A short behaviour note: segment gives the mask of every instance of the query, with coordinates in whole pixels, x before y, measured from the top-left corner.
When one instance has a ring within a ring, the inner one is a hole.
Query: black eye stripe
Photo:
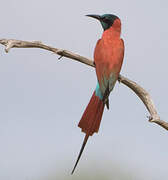
[[[110,21],[111,20],[107,17],[103,17],[102,20],[104,22],[109,23]]]
[[[107,17],[103,17],[102,20],[107,20],[108,18]]]
[[[103,21],[107,23],[108,23],[112,22],[107,18],[103,18]]]

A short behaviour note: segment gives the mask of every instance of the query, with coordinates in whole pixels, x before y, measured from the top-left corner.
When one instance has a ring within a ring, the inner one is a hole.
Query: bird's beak
[[[100,15],[90,14],[88,15],[86,15],[86,16],[94,18],[98,20],[101,20],[101,16]]]

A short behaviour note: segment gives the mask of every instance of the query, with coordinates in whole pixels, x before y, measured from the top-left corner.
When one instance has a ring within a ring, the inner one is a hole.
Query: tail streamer
[[[94,92],[87,107],[84,112],[82,117],[78,125],[82,130],[82,132],[86,133],[83,143],[81,148],[77,159],[74,167],[71,173],[72,174],[73,174],[79,161],[86,144],[89,137],[93,135],[93,133],[98,132],[102,117],[104,109],[104,105],[105,105],[101,99],[97,96],[96,96],[95,92]]]

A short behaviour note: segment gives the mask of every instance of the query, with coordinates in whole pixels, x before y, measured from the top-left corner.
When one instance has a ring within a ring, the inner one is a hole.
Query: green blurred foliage
[[[135,173],[128,172],[127,168],[122,169],[121,167],[112,166],[107,169],[109,170],[105,170],[102,166],[102,169],[99,168],[99,169],[92,167],[86,169],[82,169],[78,168],[74,173],[73,175],[69,174],[72,172],[67,173],[67,171],[65,172],[60,172],[58,176],[58,174],[51,174],[44,178],[41,179],[44,180],[81,180],[139,180],[143,178],[138,177],[138,176],[135,171]]]

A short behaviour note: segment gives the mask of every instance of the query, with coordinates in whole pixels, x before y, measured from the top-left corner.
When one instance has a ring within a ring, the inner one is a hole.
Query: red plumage
[[[104,93],[107,87],[108,83],[104,82],[104,78],[106,78],[108,81],[110,85],[111,82],[114,87],[116,81],[117,81],[121,68],[123,62],[124,52],[124,41],[120,38],[121,30],[121,24],[120,19],[116,19],[113,24],[110,28],[103,32],[102,38],[97,42],[94,53],[94,60],[96,67],[96,72],[101,91]],[[113,79],[110,79],[110,75],[112,75]]]
[[[95,90],[94,92],[87,107],[86,108],[80,121],[78,125],[82,130],[82,132],[86,133],[81,149],[78,156],[77,160],[73,169],[71,173],[72,175],[78,163],[82,153],[84,149],[86,144],[89,137],[90,136],[92,136],[94,132],[98,132],[99,128],[103,113],[104,109],[104,105],[105,105],[103,101],[97,96],[96,97]]]
[[[86,108],[80,121],[78,125],[82,130],[82,132],[84,132],[90,136],[92,136],[94,132],[98,132],[99,128],[103,113],[104,108],[104,104],[102,100],[97,96],[95,94],[95,92],[94,92],[91,98],[89,103]]]

